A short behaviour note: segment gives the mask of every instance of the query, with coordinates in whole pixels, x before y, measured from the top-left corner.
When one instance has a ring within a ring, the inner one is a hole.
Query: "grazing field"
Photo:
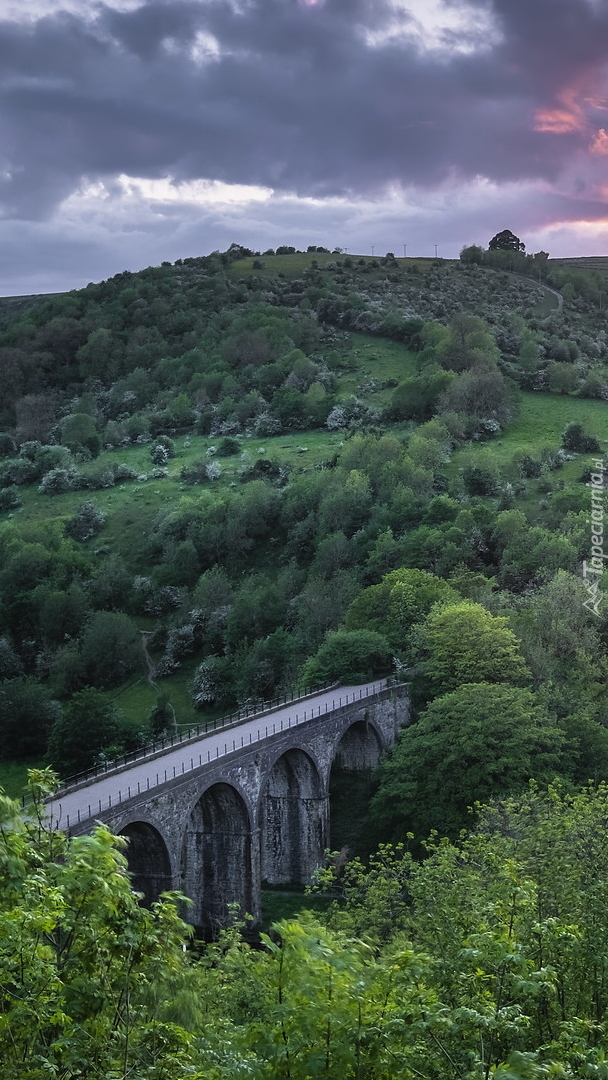
[[[505,430],[498,439],[488,442],[484,448],[486,454],[494,459],[497,464],[506,464],[517,451],[537,457],[544,447],[558,449],[561,444],[561,434],[569,422],[580,422],[587,433],[595,435],[603,446],[607,445],[608,433],[606,423],[608,416],[608,408],[605,402],[582,399],[567,395],[556,395],[522,392],[515,419]]]
[[[23,793],[27,780],[27,770],[33,768],[42,768],[44,763],[38,761],[22,762],[0,761],[0,787],[6,796],[13,798],[19,798]]]

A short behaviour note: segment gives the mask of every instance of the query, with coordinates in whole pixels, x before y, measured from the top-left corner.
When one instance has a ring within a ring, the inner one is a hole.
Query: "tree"
[[[442,395],[439,404],[439,413],[452,412],[461,413],[478,421],[495,422],[496,433],[511,420],[510,394],[508,385],[498,369],[491,367],[482,367],[467,371],[458,376]],[[471,424],[466,434],[491,434],[492,428],[491,422],[485,430],[478,424]]]
[[[48,759],[54,770],[63,778],[90,768],[95,765],[102,751],[110,751],[114,757],[121,752],[127,735],[124,717],[102,692],[91,686],[75,693],[52,728],[48,749]]]
[[[500,355],[493,335],[487,323],[480,317],[464,312],[459,312],[451,317],[447,335],[443,335],[436,348],[436,358],[442,366],[458,373],[479,365],[491,366],[498,360]]]
[[[151,710],[148,716],[147,725],[154,740],[176,731],[176,719],[175,712],[167,694],[161,694],[157,699],[156,703]]]
[[[92,457],[98,457],[101,447],[101,439],[98,433],[92,416],[86,413],[73,413],[64,420],[61,427],[62,443],[74,453],[88,451]]]
[[[142,662],[143,658],[140,635],[126,614],[119,612],[96,612],[87,625],[82,636],[81,656],[89,680],[93,685],[106,688],[118,685],[126,679]]]
[[[194,674],[192,686],[192,701],[195,708],[204,709],[214,704],[227,706],[234,701],[234,673],[230,662],[226,657],[212,656],[207,657],[197,668]]]
[[[585,433],[581,424],[577,422],[570,422],[563,431],[562,436],[562,445],[567,450],[583,453],[598,453],[600,450],[599,443],[595,437]]]
[[[106,522],[106,514],[100,510],[90,501],[85,501],[78,506],[75,514],[66,524],[65,529],[66,535],[80,542],[85,542],[99,534]]]
[[[549,780],[561,770],[564,736],[527,689],[483,682],[462,684],[458,689],[437,698],[426,708],[418,722],[404,731],[398,744],[379,770],[379,788],[371,803],[372,819],[385,837],[403,838],[406,830],[414,831],[418,839],[427,836],[432,828],[452,837],[472,822],[467,809],[474,803],[509,794],[525,786],[530,779]]]
[[[351,604],[345,616],[344,624],[347,630],[372,630],[385,636],[393,650],[400,654],[407,653],[413,628],[426,617],[434,604],[440,601],[447,603],[459,601],[459,595],[449,584],[436,576],[420,569],[402,568],[387,574],[378,585],[373,585],[361,592]]]
[[[448,390],[454,378],[454,373],[442,369],[438,369],[421,375],[407,377],[395,390],[391,398],[390,414],[395,419],[413,419],[421,421],[430,419],[435,411],[437,403],[444,392]]]
[[[419,649],[424,658],[422,684],[426,698],[448,693],[467,683],[510,683],[521,686],[530,681],[530,673],[520,652],[518,639],[509,627],[507,618],[494,616],[480,605],[466,600],[432,610],[419,630]]]
[[[509,230],[507,229],[495,235],[489,242],[488,247],[491,251],[501,250],[504,251],[525,251],[525,244]]]
[[[579,383],[579,376],[570,363],[556,362],[549,365],[546,372],[549,389],[554,392],[566,395],[576,390]]]
[[[56,646],[63,645],[68,641],[76,639],[90,613],[90,609],[87,596],[79,585],[74,583],[66,590],[48,590],[43,587],[36,591],[39,613],[39,626],[46,641]]]
[[[391,652],[387,639],[373,630],[349,630],[329,631],[316,654],[307,661],[302,671],[302,681],[307,685],[323,684],[338,679],[355,683],[362,683],[388,671],[391,665]]]
[[[398,940],[411,942],[410,965],[427,955],[431,967],[420,973],[422,985],[431,983],[444,1010],[441,1030],[436,1026],[441,1014],[430,1012],[424,1035],[449,1064],[435,1072],[429,1065],[403,1075],[493,1077],[497,1080],[539,1080],[543,1077],[601,1076],[605,1054],[603,1020],[608,1006],[607,981],[608,850],[605,842],[606,784],[571,794],[554,785],[544,792],[531,784],[529,790],[481,809],[476,831],[455,843],[431,842],[424,861],[416,865],[402,845],[384,845],[366,868],[356,859],[343,869],[336,858],[321,874],[319,888],[342,898],[330,908],[330,927],[347,935],[372,939],[382,963]]]
[[[71,1080],[76,1078],[129,1077],[135,1080],[203,1074],[185,1070],[191,1059],[188,1034],[178,1024],[167,1021],[167,1004],[178,990],[188,1005],[188,961],[183,951],[190,932],[178,917],[174,899],[166,899],[146,910],[132,890],[123,849],[124,841],[112,836],[105,826],[97,826],[91,835],[71,838],[45,824],[43,799],[52,789],[52,776],[46,771],[31,771],[29,815],[20,819],[16,802],[0,797],[0,861],[3,883],[0,899],[0,1015],[0,1057],[5,1075],[13,1080],[36,1080],[45,1076]]]
[[[0,684],[0,756],[5,760],[24,760],[41,759],[45,753],[50,732],[60,715],[59,701],[53,700],[47,689],[32,677],[18,677],[9,679]]]
[[[474,264],[481,265],[483,260],[483,248],[478,245],[471,245],[469,246],[465,246],[461,249],[459,257],[461,262],[470,265]]]

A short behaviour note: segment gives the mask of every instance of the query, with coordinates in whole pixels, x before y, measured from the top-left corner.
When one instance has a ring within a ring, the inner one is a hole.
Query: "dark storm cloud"
[[[42,218],[83,180],[126,174],[150,177],[173,176],[176,180],[207,177],[316,195],[372,192],[391,182],[434,187],[448,177],[486,176],[496,181],[557,177],[568,158],[590,144],[589,123],[608,122],[596,94],[608,38],[608,5],[587,0],[495,0],[489,8],[503,37],[494,44],[468,54],[456,50],[459,36],[450,31],[452,51],[422,50],[416,37],[388,38],[372,47],[368,38],[393,22],[396,12],[389,0],[329,0],[315,4],[297,0],[166,2],[147,3],[131,13],[101,7],[80,16],[57,14],[28,25],[0,22],[0,202],[6,216]],[[199,33],[217,42],[218,54],[202,57],[196,47]]]

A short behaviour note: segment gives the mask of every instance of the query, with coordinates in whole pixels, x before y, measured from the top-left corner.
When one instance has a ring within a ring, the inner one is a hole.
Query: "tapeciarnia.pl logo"
[[[591,474],[591,479],[587,486],[591,488],[591,505],[590,516],[587,520],[591,529],[591,556],[589,561],[583,561],[583,578],[589,595],[583,605],[597,616],[600,616],[600,605],[603,599],[603,595],[600,590],[600,582],[605,566],[604,560],[608,557],[604,552],[604,461],[594,458],[592,465],[594,470]]]

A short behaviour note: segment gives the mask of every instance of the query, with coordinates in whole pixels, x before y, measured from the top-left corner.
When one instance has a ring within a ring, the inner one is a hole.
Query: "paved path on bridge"
[[[162,752],[108,773],[66,792],[48,803],[48,810],[54,824],[61,828],[72,827],[85,820],[93,820],[101,812],[122,804],[132,797],[193,771],[286,729],[298,726],[345,704],[371,696],[386,686],[386,681],[380,680],[357,686],[342,686],[305,699],[294,701],[266,713],[260,713],[236,725],[208,732],[193,740],[168,748]]]

